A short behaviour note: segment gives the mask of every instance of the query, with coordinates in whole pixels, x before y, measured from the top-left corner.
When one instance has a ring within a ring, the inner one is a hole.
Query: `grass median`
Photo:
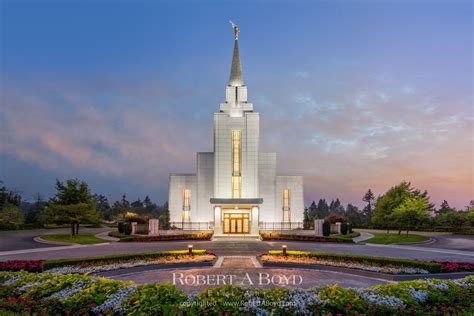
[[[364,241],[365,243],[382,244],[389,244],[410,243],[414,243],[428,241],[430,237],[419,235],[412,234],[408,234],[388,233],[390,234],[384,233],[375,233],[373,238]]]
[[[68,234],[49,234],[51,235],[47,235],[41,236],[41,239],[49,241],[58,242],[70,243],[85,244],[91,244],[104,243],[108,241],[98,238],[91,234],[81,234],[74,236],[72,236]]]

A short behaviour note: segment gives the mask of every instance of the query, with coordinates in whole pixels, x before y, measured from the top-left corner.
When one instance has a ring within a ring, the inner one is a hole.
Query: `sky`
[[[223,100],[232,58],[233,36],[229,18],[240,26],[239,44],[244,78],[254,110],[260,113],[260,151],[277,151],[279,173],[303,173],[306,205],[320,198],[335,199],[361,206],[363,193],[370,187],[377,196],[404,180],[429,193],[437,206],[445,198],[452,206],[463,208],[474,196],[473,4],[469,1],[134,1],[84,1],[0,0],[0,179],[9,188],[19,191],[26,200],[33,200],[39,192],[45,199],[54,194],[55,179],[79,178],[88,182],[93,192],[103,194],[113,201],[125,194],[130,201],[149,195],[154,202],[163,203],[167,200],[169,173],[195,172],[196,152],[212,151],[212,116]]]

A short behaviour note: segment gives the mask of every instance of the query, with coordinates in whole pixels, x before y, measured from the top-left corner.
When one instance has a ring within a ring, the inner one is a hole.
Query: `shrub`
[[[123,304],[124,308],[129,312],[126,314],[141,315],[176,315],[179,308],[182,303],[186,302],[187,296],[183,291],[176,289],[175,285],[167,284],[150,284],[141,286],[134,292],[131,295]]]
[[[287,240],[300,241],[323,242],[348,243],[352,243],[353,242],[351,237],[333,236],[329,236],[325,237],[323,236],[301,235],[295,235],[285,234],[270,232],[263,232],[259,234],[264,241],[276,240]]]
[[[329,236],[331,231],[331,223],[329,221],[325,220],[323,223],[322,228],[323,232],[323,236]]]
[[[341,225],[341,234],[343,235],[347,235],[348,231],[348,224],[346,222],[342,222]]]
[[[350,223],[347,224],[348,228],[348,231],[351,235],[353,232],[353,225]]]
[[[428,271],[432,273],[437,273],[441,272],[442,268],[440,263],[417,260],[393,258],[369,256],[356,255],[344,254],[328,253],[318,252],[296,251],[287,250],[287,256],[306,257],[336,260],[336,261],[353,262],[368,263],[366,264],[374,263],[384,265],[390,265],[407,267],[423,269]],[[279,250],[270,250],[268,255],[281,255],[283,251]]]
[[[132,224],[130,223],[124,223],[123,232],[124,235],[131,235],[132,231]]]
[[[0,271],[23,271],[21,270],[32,272],[41,272],[43,269],[43,261],[41,260],[10,260],[12,261],[8,261],[0,262]]]
[[[474,263],[472,262],[439,262],[442,266],[442,271],[445,272],[461,272],[465,271],[468,272],[474,271]]]
[[[474,305],[472,298],[474,294],[474,275],[456,280],[442,280],[430,279],[383,284],[361,289],[343,288],[337,285],[324,286],[309,290],[276,288],[263,290],[245,289],[230,285],[209,289],[197,295],[188,295],[171,284],[156,284],[138,285],[117,280],[85,276],[57,275],[45,273],[37,274],[22,272],[0,273],[0,280],[13,280],[10,285],[0,284],[0,315],[194,315],[340,315],[456,315],[473,313]]]
[[[329,215],[325,217],[325,221],[329,221],[331,223],[329,224],[334,224],[338,222],[347,222],[347,218],[341,215],[332,213],[334,214],[329,214]]]
[[[151,236],[130,236],[124,237],[119,240],[122,242],[148,242],[165,241],[188,240],[211,240],[213,233],[194,233],[192,234],[167,235]]]
[[[119,222],[118,225],[118,231],[120,234],[124,234],[124,224],[123,222]]]
[[[123,254],[100,256],[80,258],[69,258],[63,259],[47,260],[43,262],[43,266],[44,270],[65,266],[83,264],[104,264],[111,263],[122,260],[144,260],[156,258],[166,256],[176,256],[176,257],[188,254],[188,249],[182,250],[161,251],[157,252],[147,252],[139,253]],[[207,252],[203,249],[193,249],[193,255],[203,255]]]

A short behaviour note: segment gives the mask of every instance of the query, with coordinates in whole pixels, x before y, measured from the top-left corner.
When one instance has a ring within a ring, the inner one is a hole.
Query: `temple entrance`
[[[224,225],[223,230],[225,234],[249,234],[249,213],[224,213],[224,220],[223,218]]]

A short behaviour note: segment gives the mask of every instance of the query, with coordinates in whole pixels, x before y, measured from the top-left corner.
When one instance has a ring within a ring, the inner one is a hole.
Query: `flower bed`
[[[208,252],[203,249],[194,249],[192,256],[188,254],[188,250],[178,250],[154,252],[148,252],[129,254],[123,254],[91,257],[79,258],[71,258],[51,260],[20,260],[0,262],[0,271],[21,271],[38,272],[65,267],[69,268],[71,272],[78,273],[90,272],[86,268],[103,266],[103,270],[97,269],[97,271],[106,271],[110,270],[115,266],[119,268],[123,268],[142,265],[158,263],[187,262],[210,261],[214,260],[215,254]],[[57,270],[58,272],[67,270]]]
[[[43,267],[43,261],[41,260],[10,260],[12,261],[8,261],[0,262],[0,271],[21,271],[21,270],[33,272],[38,272],[42,271]]]
[[[266,254],[261,255],[260,259],[265,262],[291,262],[303,264],[318,264],[343,267],[371,271],[393,274],[407,274],[430,273],[437,273],[442,271],[442,267],[440,263],[416,260],[392,258],[366,256],[343,254],[298,251],[288,251],[285,257],[280,250],[273,250]]]
[[[474,271],[474,263],[472,262],[439,262],[442,266],[442,271],[445,272],[469,272]]]
[[[259,233],[263,241],[299,241],[322,242],[346,243],[353,243],[352,237],[331,236],[321,236],[301,235],[297,235],[285,234],[270,232]]]
[[[57,275],[46,273],[0,272],[0,314],[41,314],[120,315],[124,314],[135,315],[240,315],[308,315],[333,314],[356,315],[360,314],[379,315],[406,314],[440,314],[469,313],[474,311],[474,275],[458,280],[439,280],[431,279],[394,283],[374,286],[364,289],[347,289],[334,285],[316,288],[309,290],[278,288],[264,290],[246,289],[229,285],[207,290],[197,295],[188,295],[169,284],[156,284],[138,285],[128,282],[78,275]]]
[[[120,242],[150,242],[165,241],[188,240],[211,240],[213,235],[212,233],[195,233],[191,234],[168,235],[150,236],[141,236],[135,235],[123,237],[120,238]]]

